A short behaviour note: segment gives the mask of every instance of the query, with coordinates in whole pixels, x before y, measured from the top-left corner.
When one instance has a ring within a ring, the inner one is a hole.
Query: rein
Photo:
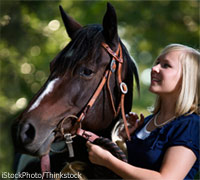
[[[79,117],[78,117],[74,115],[70,115],[61,120],[61,122],[57,125],[60,126],[60,131],[64,138],[69,150],[69,157],[73,157],[74,155],[72,144],[72,138],[73,138],[77,135],[78,135],[92,142],[100,137],[91,132],[83,130],[81,127],[81,124],[90,108],[92,107],[102,90],[105,84],[107,83],[107,86],[114,114],[114,118],[115,117],[119,114],[121,108],[121,112],[124,124],[127,137],[130,142],[130,135],[125,114],[124,103],[125,94],[128,92],[128,88],[126,84],[123,82],[121,77],[122,75],[122,65],[124,61],[123,59],[122,50],[120,43],[118,45],[117,51],[115,52],[110,48],[108,44],[102,42],[102,46],[112,57],[110,64],[110,69],[106,70],[99,85],[91,98],[80,115]],[[113,99],[109,84],[110,78],[112,74],[116,71],[117,68],[117,77],[119,86],[121,91],[121,95],[119,104],[117,108],[115,108],[114,100]],[[76,122],[74,126],[70,132],[75,131],[75,135],[71,136],[72,133],[64,133],[64,130],[63,125],[65,121],[70,118],[72,118],[76,119]],[[41,158],[41,168],[42,172],[50,172],[50,163],[48,157],[47,158],[46,156]],[[117,67],[117,62],[118,64],[118,70]],[[78,129],[76,125],[80,126],[78,127]]]

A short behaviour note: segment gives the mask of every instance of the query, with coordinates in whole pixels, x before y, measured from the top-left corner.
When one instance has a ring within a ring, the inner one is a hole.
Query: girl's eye
[[[86,77],[88,77],[92,75],[93,73],[93,71],[85,67],[80,71],[80,75]]]
[[[162,65],[164,66],[162,67],[166,68],[170,67],[170,65],[166,63]]]

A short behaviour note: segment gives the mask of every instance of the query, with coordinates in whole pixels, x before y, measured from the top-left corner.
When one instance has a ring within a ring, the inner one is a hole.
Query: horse
[[[77,129],[84,129],[84,132],[90,131],[99,137],[105,137],[111,140],[111,131],[115,124],[121,116],[120,109],[127,113],[131,110],[133,94],[133,84],[135,79],[139,90],[139,78],[136,64],[129,54],[126,48],[118,36],[117,25],[117,16],[114,7],[109,3],[107,3],[107,9],[104,15],[102,25],[98,24],[94,24],[83,26],[66,13],[60,5],[60,11],[67,33],[71,40],[57,56],[50,62],[50,73],[48,79],[41,88],[34,96],[25,109],[19,116],[13,124],[12,131],[14,146],[17,152],[37,157],[46,157],[50,152],[51,172],[60,172],[66,162],[72,162],[76,160],[83,161],[88,165],[86,174],[88,178],[108,178],[104,172],[96,177],[92,171],[93,165],[89,162],[87,149],[84,143],[89,139],[89,135],[83,133],[82,136],[86,135],[86,140],[80,136],[76,136]],[[58,142],[62,142],[66,134],[74,136],[73,141],[69,148],[73,146],[74,151],[69,150],[74,156],[69,157],[68,152],[56,153],[51,152],[52,146]],[[39,160],[34,159],[22,170],[30,173],[41,172]]]

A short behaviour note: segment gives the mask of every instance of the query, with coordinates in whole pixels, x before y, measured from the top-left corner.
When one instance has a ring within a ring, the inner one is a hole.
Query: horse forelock
[[[57,73],[62,74],[69,70],[73,71],[77,65],[78,64],[83,63],[87,63],[88,61],[95,62],[99,59],[100,55],[101,55],[99,50],[101,45],[101,42],[104,41],[103,34],[101,33],[102,31],[102,26],[100,25],[89,25],[84,27],[79,30],[78,31],[75,38],[64,48],[54,60],[52,69],[57,72]]]

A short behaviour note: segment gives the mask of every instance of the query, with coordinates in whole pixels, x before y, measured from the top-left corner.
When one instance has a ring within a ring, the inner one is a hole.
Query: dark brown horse
[[[134,76],[139,87],[139,80],[136,65],[129,55],[125,47],[118,36],[117,29],[117,18],[114,8],[108,3],[106,12],[104,16],[102,25],[89,25],[83,27],[64,12],[60,6],[62,18],[68,34],[71,39],[69,43],[55,58],[50,65],[50,74],[45,84],[33,98],[14,124],[12,130],[15,147],[19,152],[39,157],[43,156],[49,153],[52,142],[59,141],[62,137],[59,129],[62,122],[63,131],[70,132],[76,126],[76,122],[74,118],[64,119],[71,115],[79,117],[87,105],[100,83],[106,71],[110,69],[112,57],[101,44],[105,43],[111,48],[113,52],[116,52],[119,46],[122,48],[122,55],[123,61],[121,72],[121,80],[126,83],[128,87],[128,92],[125,98],[124,104],[126,113],[130,111],[132,106],[133,76]],[[113,110],[113,106],[117,109],[120,102],[121,94],[117,76],[117,70],[111,74],[109,82],[104,85],[99,95],[91,108],[88,110],[84,120],[80,123],[83,129],[91,131],[100,136],[110,138],[111,130],[116,122],[120,118],[120,113],[116,118]],[[59,172],[62,168],[64,162],[75,160],[80,160],[88,162],[85,141],[79,136],[74,139],[74,158],[69,158],[66,152],[61,155],[51,156],[51,167],[53,172]],[[36,161],[35,166],[31,165],[29,169],[30,172],[39,171],[38,166]],[[90,178],[95,178],[90,174]],[[119,67],[119,62],[116,66]]]

